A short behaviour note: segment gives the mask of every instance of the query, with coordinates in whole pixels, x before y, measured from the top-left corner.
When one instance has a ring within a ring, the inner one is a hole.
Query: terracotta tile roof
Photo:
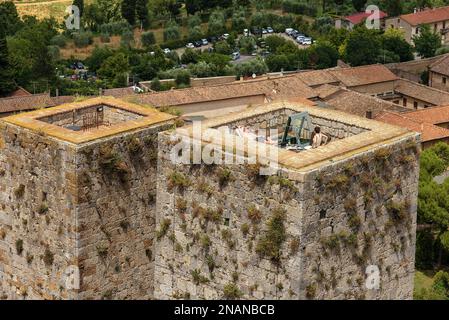
[[[434,106],[449,105],[449,93],[447,92],[423,85],[404,79],[400,79],[395,82],[395,92],[402,94],[433,105]]]
[[[76,97],[74,96],[60,96],[56,97],[51,97],[52,101],[53,101],[53,105],[56,106],[67,103],[71,103],[75,101],[76,99]]]
[[[371,15],[371,13],[361,12],[360,13],[356,13],[351,15],[346,16],[342,19],[350,21],[351,23],[355,25],[360,23],[364,21],[365,19]],[[385,12],[381,11],[380,10],[379,15],[380,19],[386,18],[388,16]]]
[[[410,118],[414,119],[418,121],[425,121],[425,122],[437,125],[440,124],[449,123],[449,105],[445,106],[435,107],[418,110],[411,111],[406,113],[405,115]]]
[[[340,89],[322,100],[333,109],[335,109],[363,117],[365,117],[367,112],[371,111],[374,117],[386,110],[400,112],[404,112],[410,110],[399,105],[378,98],[363,94],[350,90],[344,89]]]
[[[387,68],[383,65],[379,64],[371,65],[357,67],[347,68],[339,68],[329,69],[328,72],[336,78],[347,87],[351,87],[370,84],[397,80],[399,78],[394,74]]]
[[[54,102],[48,93],[43,93],[45,94],[40,94],[28,95],[13,97],[5,98],[0,99],[0,114],[5,113],[31,110],[40,108],[44,108],[54,106]]]
[[[342,90],[342,88],[336,85],[325,84],[314,88],[315,91],[320,99],[325,99],[334,94]]]
[[[425,10],[420,12],[403,15],[400,16],[400,18],[408,23],[413,26],[417,26],[421,24],[426,24],[438,22],[446,20],[449,20],[449,6],[445,6],[447,7],[442,7],[430,9]]]
[[[316,96],[316,93],[302,81],[298,78],[294,76],[285,76],[281,78],[236,82],[231,84],[219,85],[204,87],[195,87],[177,90],[173,90],[161,92],[134,95],[133,98],[141,103],[148,104],[156,107],[169,106],[173,106],[196,103],[229,99],[241,97],[247,97],[260,95],[264,95],[271,100],[299,96],[306,98],[312,98]]]
[[[19,88],[14,91],[15,92],[10,93],[7,97],[13,97],[24,96],[33,95],[25,89],[21,87],[17,87]]]
[[[375,120],[401,127],[406,128],[413,131],[422,133],[421,139],[423,143],[424,142],[449,138],[449,130],[429,123],[412,118],[403,113],[402,114],[386,111],[381,114],[375,118]]]
[[[335,77],[327,70],[316,70],[314,71],[307,71],[296,74],[296,76],[300,79],[306,84],[313,87],[318,85],[329,84],[339,84],[340,80]]]
[[[447,54],[442,57],[431,64],[429,65],[429,69],[430,71],[449,76],[449,54]]]
[[[119,98],[131,95],[135,93],[132,87],[125,87],[123,88],[105,89],[103,91],[103,95],[106,96],[113,96],[111,97]]]

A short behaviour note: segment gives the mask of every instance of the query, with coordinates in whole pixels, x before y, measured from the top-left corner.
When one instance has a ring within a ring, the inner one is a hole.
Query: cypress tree
[[[17,86],[14,80],[13,73],[14,75],[13,69],[10,64],[8,58],[8,50],[6,40],[4,37],[0,39],[0,97],[8,94],[15,90]]]
[[[141,26],[144,28],[148,27],[149,23],[148,8],[148,0],[136,0],[136,12],[137,18]]]
[[[134,26],[136,21],[136,0],[123,0],[122,2],[121,9],[122,15],[124,19],[126,19],[131,26]]]

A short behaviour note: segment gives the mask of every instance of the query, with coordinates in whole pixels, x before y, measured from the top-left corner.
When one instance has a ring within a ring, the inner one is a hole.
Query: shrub
[[[141,41],[143,46],[147,48],[156,43],[156,41],[155,36],[153,32],[144,32],[143,34],[142,32]]]
[[[354,212],[355,213],[350,214],[349,218],[348,219],[348,223],[351,228],[356,230],[360,228],[362,221],[361,223],[361,219],[358,214]]]
[[[185,85],[189,86],[190,84],[191,79],[190,76],[190,72],[187,70],[183,70],[176,73],[175,83],[179,86],[181,85]]]
[[[206,250],[209,249],[210,245],[211,245],[211,241],[208,235],[204,234],[203,234],[200,240],[200,241],[202,248]]]
[[[86,47],[91,44],[93,43],[93,36],[91,32],[80,32],[78,33],[74,33],[73,36],[74,43],[76,47],[81,48]]]
[[[114,35],[121,35],[125,32],[132,29],[130,24],[125,20],[123,20],[119,21],[111,22],[100,25],[100,33]]]
[[[64,35],[60,34],[55,36],[50,40],[50,44],[53,45],[57,46],[61,48],[63,48],[65,47],[67,42],[67,38]]]

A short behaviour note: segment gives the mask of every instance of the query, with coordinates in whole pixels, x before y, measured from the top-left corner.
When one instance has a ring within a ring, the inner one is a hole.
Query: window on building
[[[414,109],[418,109],[418,102],[414,101]]]
[[[437,26],[439,25],[435,24],[434,25],[434,30],[436,33],[437,30]]]
[[[417,27],[415,31],[415,34],[419,34],[419,28]]]
[[[424,108],[429,108],[429,106],[428,105],[424,105]]]
[[[443,29],[447,28],[446,27],[446,21],[443,21]]]
[[[447,78],[445,77],[442,78],[442,83],[445,84],[447,83]]]
[[[396,100],[392,102],[395,104],[399,104],[399,100]]]
[[[406,107],[407,105],[407,99],[405,98],[403,98],[403,106]]]

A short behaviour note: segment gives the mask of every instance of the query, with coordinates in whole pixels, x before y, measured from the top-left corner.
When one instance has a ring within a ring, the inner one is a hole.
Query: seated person
[[[312,148],[318,148],[319,146],[327,144],[329,137],[321,133],[321,129],[318,125],[317,127],[315,127],[314,131],[311,136],[311,137]]]

